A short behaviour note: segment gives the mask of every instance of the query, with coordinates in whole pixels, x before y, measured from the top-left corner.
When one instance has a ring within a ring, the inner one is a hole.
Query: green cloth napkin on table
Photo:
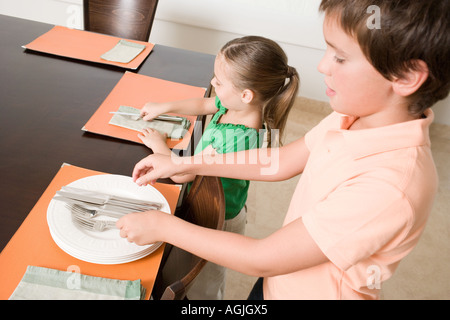
[[[145,289],[141,285],[140,280],[131,281],[127,280],[118,280],[84,275],[72,272],[68,272],[40,267],[32,266],[28,266],[26,271],[22,279],[9,299],[12,300],[138,300],[145,296]]]
[[[125,63],[129,63],[145,49],[145,45],[128,41],[122,39],[110,50],[105,53],[101,56],[102,59],[115,62]]]
[[[161,121],[159,120],[146,121],[140,118],[139,119],[140,110],[132,107],[126,106],[120,106],[118,110],[120,112],[131,113],[136,114],[136,116],[132,116],[116,114],[110,120],[109,124],[115,125],[141,132],[145,128],[151,128],[156,130],[162,133],[167,133],[168,138],[175,139],[182,139],[187,132],[191,124],[187,118],[183,118],[182,122]]]

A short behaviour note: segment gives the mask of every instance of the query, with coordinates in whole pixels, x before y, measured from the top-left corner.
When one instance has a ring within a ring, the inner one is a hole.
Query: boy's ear
[[[411,95],[417,91],[427,79],[429,75],[429,70],[427,65],[424,61],[420,60],[415,60],[414,62],[415,68],[407,71],[399,78],[395,78],[393,81],[393,88],[396,93],[401,96],[405,97]]]
[[[246,103],[248,104],[252,102],[254,98],[254,93],[253,91],[249,89],[244,89],[241,94],[241,98],[242,102]]]

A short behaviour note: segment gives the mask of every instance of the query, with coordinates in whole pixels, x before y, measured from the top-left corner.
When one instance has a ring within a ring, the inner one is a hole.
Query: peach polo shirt
[[[391,276],[401,260],[414,248],[425,226],[437,189],[438,179],[430,148],[429,127],[435,117],[429,108],[424,118],[383,127],[363,130],[347,130],[356,119],[333,112],[305,136],[307,146],[310,151],[310,157],[292,198],[284,225],[301,217],[308,232],[329,260],[323,264],[289,274],[266,278],[264,282],[264,299],[378,299],[380,284]]]

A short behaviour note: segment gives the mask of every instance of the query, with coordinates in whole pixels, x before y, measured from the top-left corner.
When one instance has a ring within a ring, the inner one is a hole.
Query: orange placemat
[[[103,174],[104,173],[69,165],[63,165],[23,223],[0,254],[0,299],[5,300],[9,298],[21,280],[28,265],[50,268],[65,271],[73,269],[79,270],[81,274],[123,280],[134,280],[141,279],[141,283],[146,289],[146,299],[150,297],[163,253],[164,245],[148,256],[137,261],[115,265],[103,265],[90,263],[79,260],[69,255],[57,246],[51,237],[47,223],[47,208],[54,195],[61,187],[79,179],[89,176]],[[170,205],[171,212],[175,211],[180,191],[180,186],[158,183],[153,186],[162,193]]]
[[[82,30],[72,29],[61,26],[55,26],[49,31],[40,36],[28,44],[23,47],[27,49],[51,54],[71,58],[116,66],[129,69],[137,69],[153,49],[154,44],[146,42],[126,39],[128,41],[145,45],[146,47],[138,56],[128,63],[124,63],[109,61],[101,59],[101,55],[113,48],[122,38]]]
[[[126,72],[105,100],[81,130],[135,142],[142,144],[137,131],[109,124],[110,121],[113,116],[110,112],[117,111],[121,105],[129,106],[140,109],[148,102],[165,102],[176,101],[194,98],[203,98],[206,92],[205,88],[196,87],[174,82],[159,79],[143,75],[130,72]],[[170,148],[176,148],[182,150],[187,149],[192,135],[197,117],[178,114],[170,114],[186,117],[191,123],[189,130],[181,140],[173,139],[167,139],[167,143]]]

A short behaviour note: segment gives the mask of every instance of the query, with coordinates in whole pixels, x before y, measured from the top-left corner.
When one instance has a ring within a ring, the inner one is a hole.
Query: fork
[[[111,212],[103,210],[89,209],[77,204],[72,204],[74,205],[66,205],[67,208],[71,210],[72,213],[76,213],[83,216],[87,218],[94,218],[100,215],[107,216],[115,218],[119,218],[123,217],[126,213],[119,213]]]
[[[105,231],[111,229],[117,229],[116,224],[114,221],[97,220],[88,218],[76,213],[72,213],[72,219],[75,224],[80,227],[86,230],[91,231],[96,231],[100,232]]]

